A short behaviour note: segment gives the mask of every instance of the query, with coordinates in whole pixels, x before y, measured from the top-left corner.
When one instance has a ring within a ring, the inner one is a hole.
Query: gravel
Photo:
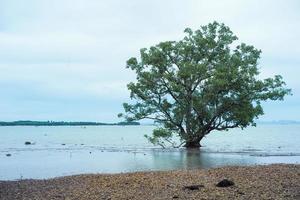
[[[300,199],[300,165],[275,164],[277,165],[271,165],[247,167],[239,167],[235,166],[204,170],[203,169],[193,170],[166,171],[158,172],[143,172],[116,174],[101,174],[79,175],[43,180],[0,181],[0,199],[10,200],[11,199],[96,199],[110,200],[129,199],[147,199],[151,200],[160,199]],[[227,187],[216,187],[217,183],[225,179],[232,181],[234,185]]]

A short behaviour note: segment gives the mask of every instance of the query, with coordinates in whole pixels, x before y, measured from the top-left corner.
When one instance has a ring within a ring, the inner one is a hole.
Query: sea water
[[[233,165],[249,165],[279,163],[300,163],[300,125],[260,125],[242,130],[236,129],[220,132],[213,132],[205,137],[201,142],[203,147],[199,150],[187,150],[183,148],[177,149],[172,148],[162,149],[149,143],[143,135],[151,133],[155,126],[90,126],[82,127],[78,126],[36,127],[28,126],[0,127],[0,180],[30,179],[28,178],[40,179],[77,174],[90,173],[116,173],[140,171],[209,168]],[[27,140],[32,145],[24,145]]]

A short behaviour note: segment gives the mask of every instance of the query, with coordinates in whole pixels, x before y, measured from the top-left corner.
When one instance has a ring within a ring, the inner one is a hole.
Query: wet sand
[[[204,170],[185,170],[154,172],[145,172],[114,174],[102,174],[80,175],[70,176],[44,180],[29,180],[7,181],[0,181],[0,199],[10,200],[11,199],[107,199],[183,199],[300,199],[300,165],[278,165],[273,165],[246,167],[227,167]],[[234,182],[234,185],[229,187],[217,187],[216,184],[225,178]],[[186,186],[196,186],[193,188],[186,188]]]

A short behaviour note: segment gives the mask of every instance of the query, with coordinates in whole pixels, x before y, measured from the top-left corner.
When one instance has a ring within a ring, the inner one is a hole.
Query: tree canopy
[[[127,67],[136,73],[136,81],[128,84],[132,104],[124,103],[125,118],[130,121],[145,119],[152,119],[160,126],[153,131],[153,136],[147,136],[150,142],[163,146],[168,142],[174,145],[172,139],[174,135],[179,137],[182,145],[188,148],[198,148],[203,137],[214,130],[220,131],[238,127],[242,128],[256,124],[254,120],[263,114],[262,101],[271,100],[283,100],[285,95],[290,94],[291,90],[284,87],[285,83],[280,75],[262,80],[259,77],[258,61],[261,51],[252,46],[242,43],[234,46],[238,39],[228,27],[215,21],[205,26],[201,26],[199,30],[194,31],[189,28],[185,29],[185,36],[182,40],[162,42],[149,48],[140,49],[140,58],[130,58],[127,62]]]

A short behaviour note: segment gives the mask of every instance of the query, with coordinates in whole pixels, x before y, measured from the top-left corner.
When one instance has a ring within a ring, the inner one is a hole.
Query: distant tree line
[[[138,122],[126,122],[110,123],[92,122],[68,122],[62,121],[58,122],[52,121],[33,121],[25,120],[27,121],[22,121],[4,122],[0,122],[0,126],[93,126],[112,125],[123,125],[121,126],[130,125],[140,125],[140,123]]]

